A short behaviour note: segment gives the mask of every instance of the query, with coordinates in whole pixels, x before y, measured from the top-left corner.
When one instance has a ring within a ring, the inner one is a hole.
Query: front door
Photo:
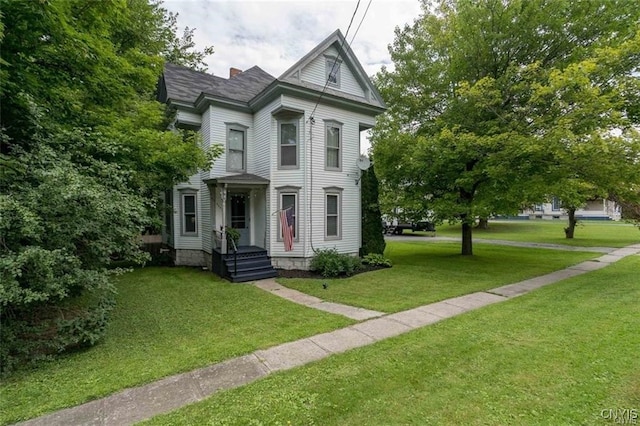
[[[230,199],[228,216],[230,221],[229,226],[238,230],[240,234],[240,239],[238,243],[239,246],[246,246],[250,245],[250,235],[249,212],[249,197],[244,193],[230,194],[229,200]]]

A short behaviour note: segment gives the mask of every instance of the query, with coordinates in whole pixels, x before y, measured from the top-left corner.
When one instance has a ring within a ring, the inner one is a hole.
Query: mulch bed
[[[325,278],[320,274],[314,271],[298,270],[293,270],[277,269],[278,277],[285,278],[300,278],[321,279]],[[363,265],[362,269],[353,274],[356,275],[361,273],[384,269],[387,267],[379,266]],[[343,275],[334,278],[349,278]]]

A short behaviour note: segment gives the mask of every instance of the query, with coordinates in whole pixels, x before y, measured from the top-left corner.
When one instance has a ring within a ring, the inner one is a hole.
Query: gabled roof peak
[[[233,69],[232,78],[223,78],[170,63],[165,64],[164,74],[160,81],[158,99],[164,102],[176,102],[188,107],[201,108],[208,102],[218,102],[226,106],[250,110],[265,104],[270,99],[283,91],[309,99],[319,100],[323,95],[333,98],[332,102],[379,113],[385,109],[382,98],[367,75],[338,28],[290,68],[278,80],[258,66],[254,66],[244,71]],[[332,55],[338,54],[343,65],[350,73],[349,77],[353,83],[360,85],[361,92],[322,87],[319,81],[308,81],[302,78],[302,69],[315,59],[323,55],[330,47]]]

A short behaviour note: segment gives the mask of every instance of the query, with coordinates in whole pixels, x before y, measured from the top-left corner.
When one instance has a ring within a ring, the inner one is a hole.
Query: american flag
[[[291,208],[280,211],[280,220],[285,251],[289,251],[293,250],[294,230],[293,209]]]

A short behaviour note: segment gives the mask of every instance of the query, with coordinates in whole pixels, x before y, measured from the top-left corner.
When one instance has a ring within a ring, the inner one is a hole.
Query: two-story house
[[[356,164],[359,158],[361,133],[374,125],[376,116],[385,110],[385,104],[338,29],[276,79],[256,66],[244,71],[231,68],[229,78],[223,78],[167,63],[159,85],[159,100],[177,109],[176,125],[201,131],[204,148],[219,143],[226,149],[210,170],[203,170],[167,192],[166,202],[169,207],[162,239],[172,250],[176,265],[205,266],[236,281],[245,281],[275,274],[271,266],[286,269],[307,269],[316,249],[335,248],[342,253],[357,255],[361,246],[360,171]],[[292,247],[286,247],[280,213],[285,210],[292,230]],[[225,233],[228,228],[235,228],[241,235],[236,247],[228,247]]]

